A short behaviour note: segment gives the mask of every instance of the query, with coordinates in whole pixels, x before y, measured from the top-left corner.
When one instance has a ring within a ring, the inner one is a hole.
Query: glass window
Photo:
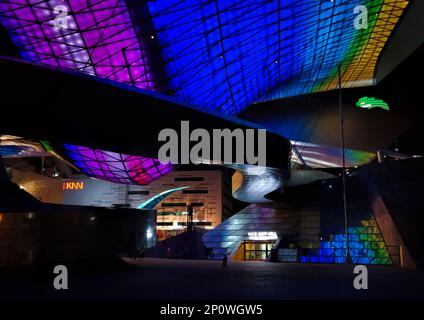
[[[244,241],[242,245],[244,246],[245,258],[245,260],[266,260],[270,253],[275,243],[274,241],[254,241],[248,240],[250,241]]]

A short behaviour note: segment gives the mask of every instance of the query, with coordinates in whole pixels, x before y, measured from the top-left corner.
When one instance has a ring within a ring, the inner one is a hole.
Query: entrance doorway
[[[274,241],[266,240],[268,241],[250,240],[244,240],[242,244],[243,248],[244,256],[244,260],[246,260],[265,261],[271,252],[271,250],[274,246],[276,242]]]

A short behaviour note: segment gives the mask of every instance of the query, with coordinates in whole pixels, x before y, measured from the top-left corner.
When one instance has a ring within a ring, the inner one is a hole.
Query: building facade
[[[154,207],[157,211],[157,236],[159,241],[187,230],[187,206],[191,204],[193,208],[193,223],[196,228],[210,230],[222,222],[223,218],[228,217],[231,212],[231,177],[228,170],[224,169],[219,170],[179,171],[174,171],[147,186],[129,185],[118,184],[86,177],[85,175],[77,175],[72,179],[67,180],[61,179],[52,179],[31,173],[14,171],[12,179],[24,189],[43,202],[50,203],[104,207],[139,208],[141,204],[168,190],[177,189],[159,202]]]

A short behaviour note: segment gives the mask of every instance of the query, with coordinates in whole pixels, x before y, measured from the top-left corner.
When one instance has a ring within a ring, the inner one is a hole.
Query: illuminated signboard
[[[249,232],[248,235],[249,240],[277,240],[278,238],[276,232]]]
[[[381,108],[389,111],[389,107],[387,103],[380,99],[372,97],[366,97],[366,96],[359,99],[356,104],[357,107],[369,109],[376,108]]]
[[[63,190],[83,190],[84,188],[84,182],[63,182],[63,186],[62,184]]]

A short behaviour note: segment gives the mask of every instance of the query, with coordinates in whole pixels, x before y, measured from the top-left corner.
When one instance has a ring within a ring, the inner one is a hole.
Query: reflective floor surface
[[[355,290],[353,286],[353,266],[345,265],[332,265],[258,262],[229,262],[228,267],[224,269],[220,261],[155,259],[147,258],[141,261],[126,260],[132,265],[121,263],[105,266],[89,266],[82,264],[67,264],[69,276],[68,280],[69,290],[54,290],[53,285],[54,276],[52,267],[42,272],[25,268],[0,268],[0,299],[33,298],[40,299],[162,299],[166,300],[179,299],[293,299],[339,299],[424,298],[424,271],[412,271],[391,267],[368,266],[368,290]]]

